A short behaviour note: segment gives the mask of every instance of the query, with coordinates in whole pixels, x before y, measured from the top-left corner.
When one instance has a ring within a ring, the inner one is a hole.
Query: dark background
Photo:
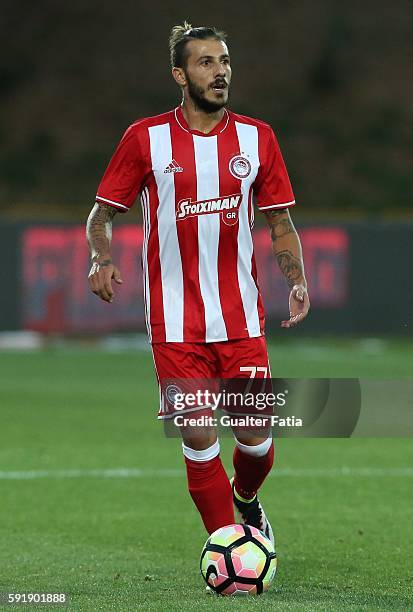
[[[26,218],[43,212],[61,218],[83,216],[93,199],[101,174],[124,129],[137,118],[160,113],[176,105],[180,95],[170,75],[167,42],[171,26],[187,19],[194,25],[214,25],[227,31],[233,67],[232,109],[270,122],[278,134],[302,214],[369,216],[410,214],[413,191],[411,164],[413,103],[411,70],[413,63],[413,3],[407,0],[384,2],[363,1],[257,2],[216,3],[158,2],[48,1],[1,0],[0,19],[0,205],[4,216]]]

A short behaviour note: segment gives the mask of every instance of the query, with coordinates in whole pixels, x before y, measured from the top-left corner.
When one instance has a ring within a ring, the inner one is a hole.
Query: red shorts
[[[265,336],[258,337],[209,343],[183,343],[169,342],[152,344],[152,348],[157,378],[160,389],[160,406],[158,418],[166,418],[173,415],[166,397],[168,388],[173,387],[173,383],[165,388],[164,381],[170,381],[176,379],[195,379],[199,380],[253,378],[270,378],[271,376]]]

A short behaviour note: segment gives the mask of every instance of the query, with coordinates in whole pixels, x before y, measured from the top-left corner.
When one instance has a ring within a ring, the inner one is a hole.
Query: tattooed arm
[[[113,206],[95,204],[87,220],[86,233],[92,260],[92,266],[88,276],[90,289],[103,300],[107,302],[112,302],[114,297],[114,292],[112,286],[112,278],[119,284],[123,283],[119,270],[113,265],[110,253],[110,247],[112,235],[112,221],[117,211]]]
[[[290,319],[287,321],[282,321],[281,326],[286,328],[295,326],[306,317],[310,306],[307,290],[301,246],[299,238],[291,219],[288,209],[283,209],[279,210],[273,210],[265,213],[271,231],[272,247],[279,266],[286,279],[291,290],[289,298]]]

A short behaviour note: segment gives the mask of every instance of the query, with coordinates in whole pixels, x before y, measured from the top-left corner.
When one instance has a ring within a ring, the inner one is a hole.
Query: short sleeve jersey
[[[108,165],[97,191],[96,201],[126,212],[140,195],[144,222],[144,240],[142,254],[147,328],[151,342],[214,342],[262,335],[264,331],[264,311],[258,286],[252,239],[254,200],[258,210],[267,211],[292,207],[295,201],[288,175],[276,137],[269,124],[225,110],[222,120],[207,134],[190,129],[180,107],[165,114],[137,121],[127,129]]]

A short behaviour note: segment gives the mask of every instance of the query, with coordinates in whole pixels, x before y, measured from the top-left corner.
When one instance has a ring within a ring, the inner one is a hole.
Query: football
[[[216,593],[222,595],[258,595],[268,590],[274,579],[276,573],[277,563],[276,553],[272,544],[259,530],[252,526],[241,524],[232,524],[219,529],[210,535],[205,544],[201,554],[200,567],[203,578],[209,587]]]

